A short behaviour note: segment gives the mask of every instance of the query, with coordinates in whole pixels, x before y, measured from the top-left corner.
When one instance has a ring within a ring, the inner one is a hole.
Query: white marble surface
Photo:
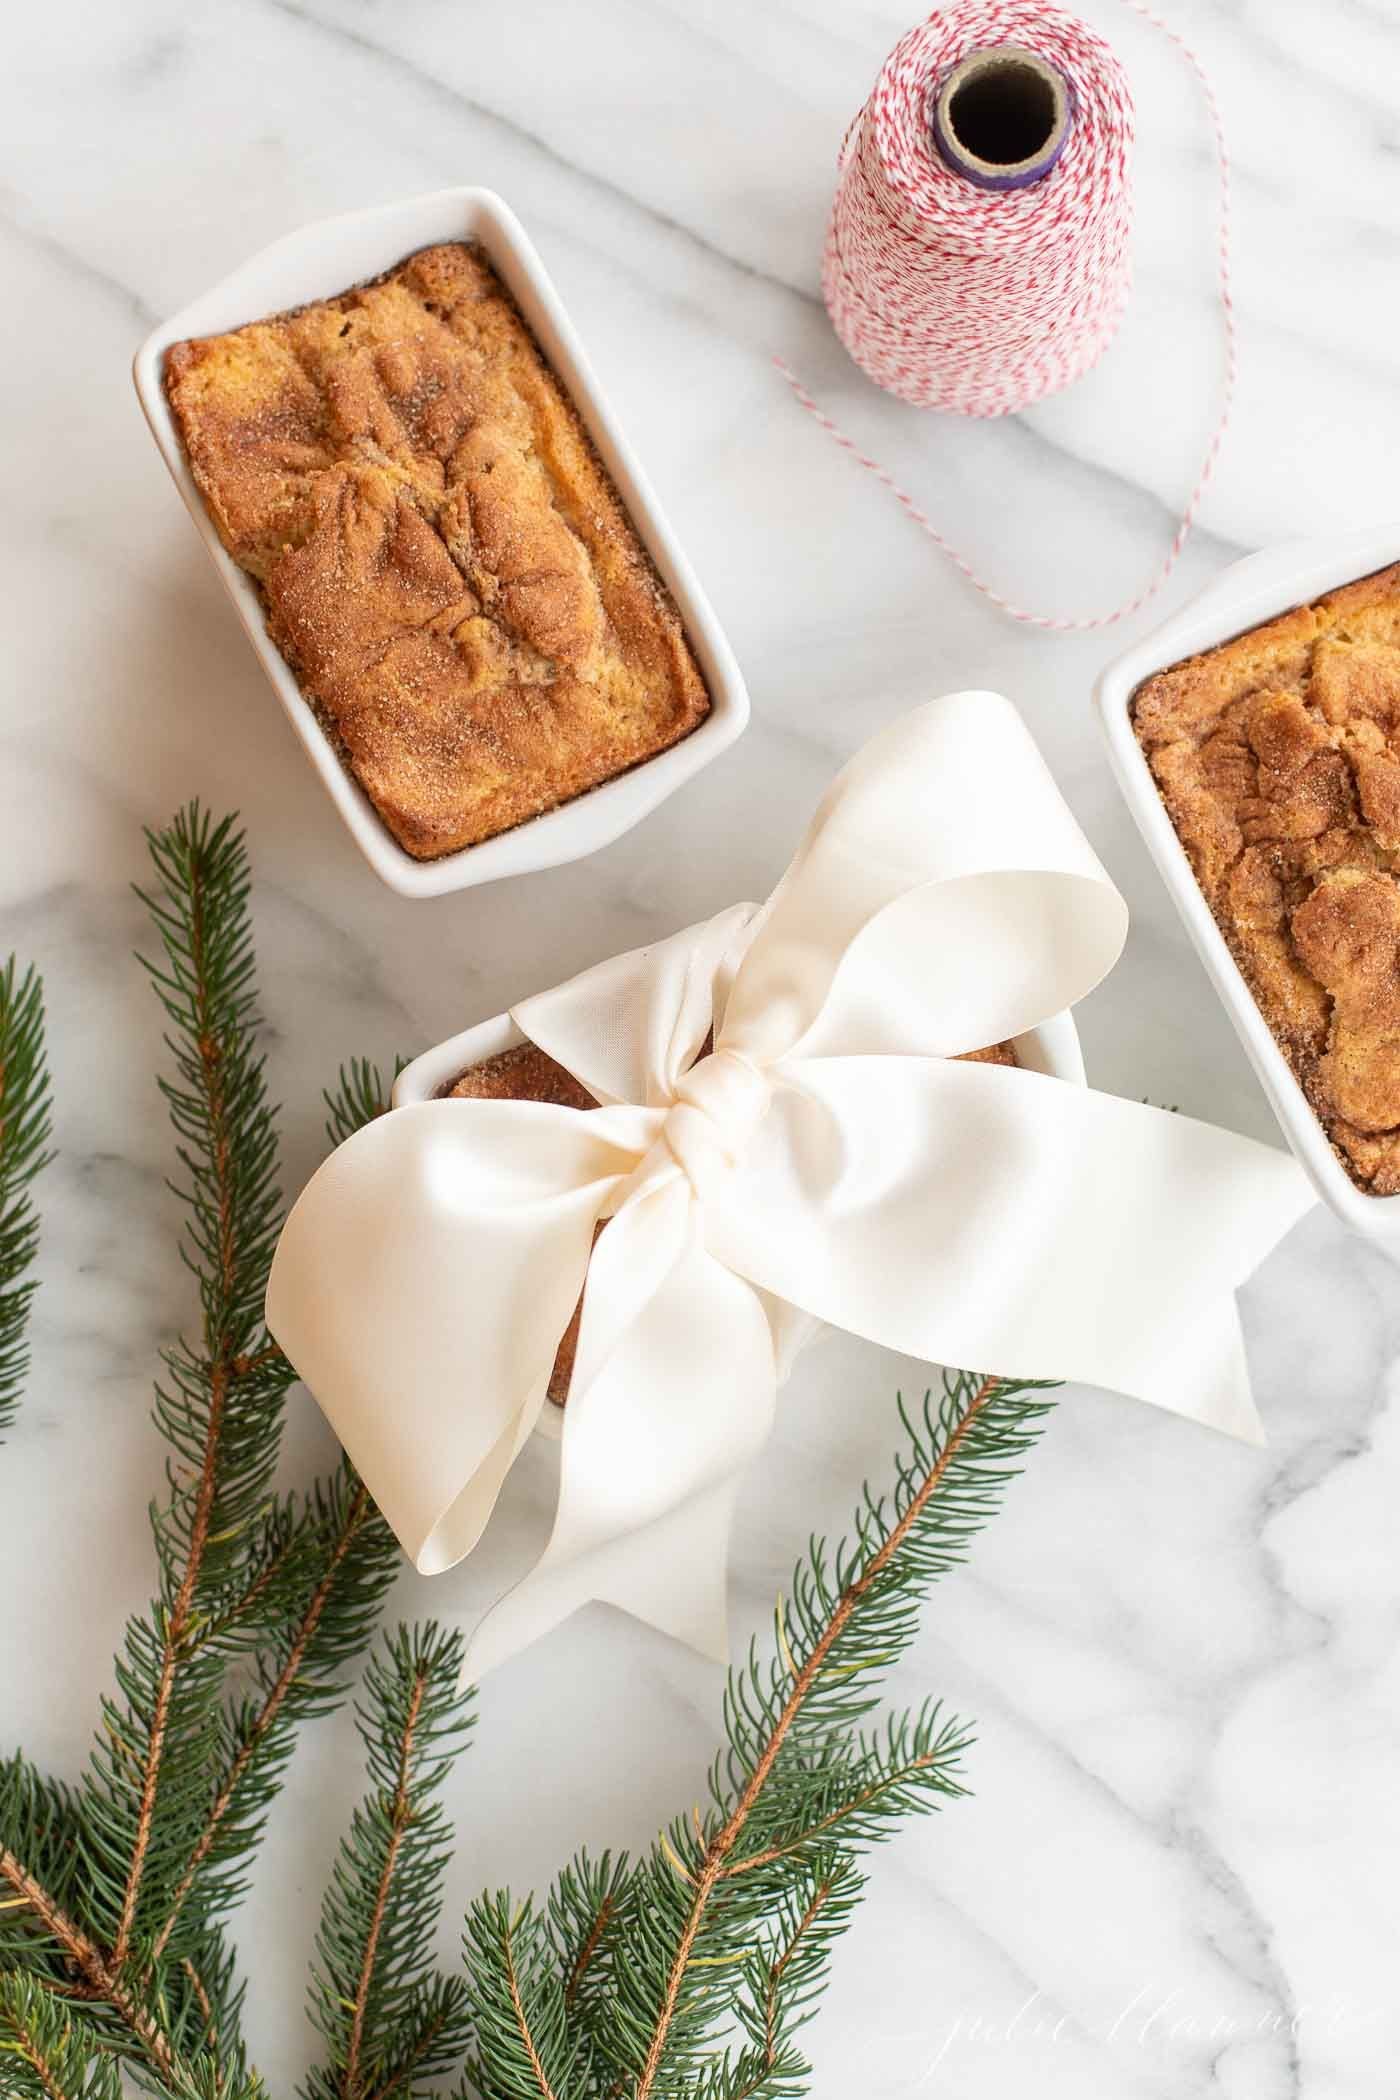
[[[1114,639],[1049,640],[1012,627],[966,590],[895,510],[790,404],[766,359],[782,351],[996,572],[1032,601],[1088,609],[1113,601],[1154,561],[1188,481],[1218,363],[1203,119],[1178,61],[1114,0],[1084,0],[1130,64],[1142,105],[1140,289],[1118,348],[1079,390],[998,428],[922,420],[869,390],[833,345],[815,289],[836,142],[909,14],[894,0],[234,0],[50,0],[8,24],[1,148],[8,497],[0,527],[7,642],[0,803],[2,941],[38,958],[49,981],[61,1156],[49,1175],[34,1388],[0,1466],[0,1733],[68,1776],[80,1770],[113,1643],[152,1579],[144,1510],[160,1461],[147,1413],[155,1348],[190,1312],[173,1248],[155,1008],[134,967],[141,827],[192,794],[244,810],[257,862],[262,985],[292,1177],[318,1155],[321,1086],[347,1053],[411,1051],[579,965],[769,885],[832,766],[896,709],[953,684],[992,684],[1016,696],[1136,917],[1127,957],[1080,1017],[1093,1080],[1267,1134],[1269,1115],[1114,793],[1088,710],[1089,682]],[[1400,2029],[1400,1581],[1394,1542],[1400,1471],[1400,1281],[1388,1263],[1314,1212],[1246,1294],[1256,1382],[1274,1441],[1262,1456],[1107,1397],[1069,1394],[1006,1513],[939,1597],[898,1688],[936,1689],[979,1722],[971,1801],[884,1849],[811,2041],[819,2100],[956,2093],[960,2100],[1377,2100],[1393,2091]],[[632,836],[583,866],[433,904],[396,901],[366,870],[296,749],[139,421],[126,364],[146,326],[273,235],[311,216],[459,180],[496,185],[533,232],[747,668],[756,718],[746,742]],[[1248,547],[1396,509],[1400,106],[1394,0],[1162,0],[1213,68],[1236,149],[1242,399],[1219,479],[1167,605]],[[598,1609],[486,1683],[479,1741],[456,1782],[455,1907],[484,1882],[541,1880],[576,1842],[637,1842],[696,1792],[715,1737],[718,1677],[687,1655]],[[809,1525],[836,1525],[891,1441],[893,1388],[920,1374],[866,1346],[838,1341],[803,1365],[746,1508],[733,1569],[738,1624],[757,1623]],[[253,1981],[247,2021],[257,2057],[282,2092],[308,2056],[302,1982],[320,1884],[357,1775],[345,1716],[304,1740],[239,1934]],[[491,1585],[481,1562],[430,1586],[404,1579],[402,1611],[469,1614]],[[289,1478],[326,1457],[326,1436],[304,1400],[295,1407]],[[545,1484],[538,1452],[516,1485],[521,1509]]]

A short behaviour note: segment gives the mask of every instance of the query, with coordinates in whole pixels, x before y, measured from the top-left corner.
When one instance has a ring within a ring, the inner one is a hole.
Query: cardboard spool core
[[[1063,74],[1040,55],[1011,44],[970,51],[944,80],[933,106],[932,127],[937,149],[950,167],[973,183],[989,189],[1017,189],[1042,178],[1057,163],[1067,141],[1071,115],[1070,85]]]

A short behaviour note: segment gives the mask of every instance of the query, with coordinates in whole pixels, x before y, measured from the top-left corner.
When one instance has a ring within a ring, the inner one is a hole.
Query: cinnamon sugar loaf
[[[301,309],[169,350],[166,390],[197,483],[228,552],[258,583],[271,635],[385,824],[410,855],[427,860],[483,840],[608,780],[683,738],[709,711],[709,696],[678,616],[580,422],[501,281],[477,248],[453,243],[416,252],[379,280]]]
[[[1267,1022],[1354,1183],[1377,1196],[1400,1193],[1400,564],[1341,588],[1146,681],[1133,699],[1133,724],[1201,889]]]
[[[448,1098],[513,1099],[547,1102],[566,1107],[589,1109],[597,1105],[594,1099],[567,1070],[527,1040],[467,1070],[445,1090]],[[565,1403],[574,1365],[582,1311],[581,1299],[559,1344],[548,1386],[549,1400],[560,1407]],[[1006,1042],[968,1054],[969,1060],[1016,1066],[1018,1061],[1013,1044]]]

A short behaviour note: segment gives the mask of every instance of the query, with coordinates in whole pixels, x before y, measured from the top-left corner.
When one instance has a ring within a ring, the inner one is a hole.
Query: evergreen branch
[[[790,2037],[859,1890],[850,1851],[879,1839],[897,1819],[960,1795],[959,1760],[969,1738],[934,1707],[890,1719],[877,1734],[864,1727],[884,1671],[914,1638],[920,1601],[932,1581],[960,1559],[1032,1443],[1047,1404],[1040,1387],[955,1374],[916,1417],[901,1411],[912,1445],[897,1461],[892,1494],[862,1496],[852,1538],[833,1551],[816,1539],[776,1614],[774,1654],[765,1665],[755,1651],[731,1675],[725,1703],[728,1746],[711,1773],[712,1810],[673,1822],[647,1858],[621,1881],[569,2008],[588,2059],[578,2090],[643,2100],[736,2100],[740,2094],[786,2094],[806,2072]],[[826,1876],[833,1884],[799,1938],[822,1955],[815,1967],[772,1951],[772,1918],[800,1919]],[[503,2051],[490,2073],[511,2100],[531,2090],[528,2060],[500,2023],[482,2036]],[[580,1862],[552,1897],[584,1945],[587,1885]],[[737,2054],[716,2053],[715,2031],[736,2017],[750,2023],[750,2040]],[[556,1974],[567,1984],[568,1934],[556,1933]],[[477,1995],[500,1990],[500,1973],[474,1978]],[[471,1958],[494,1959],[480,1935]],[[761,1984],[754,1948],[768,1949]]]
[[[565,2003],[572,2008],[582,1992],[590,1970],[625,1899],[629,1883],[629,1861],[624,1853],[615,1860],[607,1851],[594,1863],[585,1852],[559,1877],[550,1898],[551,1925],[565,1983]]]
[[[711,1900],[806,1702],[818,1686],[822,1671],[840,1648],[841,1639],[917,1527],[984,1408],[1002,1388],[995,1377],[986,1377],[976,1386],[949,1435],[886,1536],[843,1587],[830,1614],[810,1644],[739,1795],[723,1823],[705,1845],[693,1876],[693,1893],[666,1979],[637,2085],[636,2100],[645,2100],[655,2090],[665,2062],[668,2041],[679,2010],[686,1978]]]
[[[239,2056],[231,2065],[225,2065],[205,2055],[190,2066],[181,2086],[182,2100],[267,2100],[266,2089],[259,2074]]]
[[[0,1974],[0,2090],[11,2100],[121,2100],[119,2071],[116,2062],[102,2051],[98,2037],[71,2016],[54,1994],[24,1972]]]
[[[0,1880],[13,1891],[15,1897],[72,1965],[88,1994],[113,2008],[163,2080],[174,2085],[179,2068],[169,2041],[147,2007],[126,1988],[114,1965],[72,1916],[58,1905],[8,1848],[0,1845]]]
[[[252,1850],[294,1741],[295,1726],[339,1695],[333,1676],[362,1647],[397,1567],[397,1546],[364,1487],[346,1465],[328,1488],[315,1491],[308,1504],[311,1531],[321,1542],[304,1605],[285,1637],[280,1662],[265,1665],[262,1693],[232,1725],[227,1755],[161,1922],[154,1932],[147,1966],[160,1962],[201,1878]],[[201,1914],[233,1900],[242,1886],[225,1878],[205,1888]]]
[[[366,1749],[370,1789],[344,1838],[322,1911],[312,1995],[312,2018],[329,2044],[329,2062],[309,2081],[309,2094],[351,2100],[400,2091],[411,2078],[455,2061],[466,2041],[465,1985],[460,1977],[440,1978],[432,1972],[430,1951],[450,1848],[450,1826],[436,1795],[465,1743],[471,1694],[460,1691],[463,1639],[431,1625],[398,1629],[368,1668],[358,1719]]]
[[[391,2100],[391,2096],[411,2093],[417,2078],[435,2076],[454,2068],[461,2056],[469,2026],[464,1980],[457,1976],[433,1978],[418,2009],[418,2023],[401,2055],[391,2063],[368,2095],[366,2100]]]
[[[213,2085],[224,2097],[245,2078],[246,2070],[239,2028],[244,1990],[238,1978],[233,1950],[216,1929],[152,1976],[138,1979],[139,1988],[148,1995],[151,2007],[176,2056],[182,2095],[200,2082],[207,2065]]]
[[[959,1799],[966,1791],[958,1778],[962,1755],[972,1740],[957,1723],[939,1725],[935,1706],[915,1722],[909,1715],[891,1719],[884,1747],[863,1739],[853,1760],[836,1762],[820,1778],[832,1801],[823,1813],[816,1790],[804,1802],[796,1833],[725,1865],[722,1876],[727,1879],[758,1870],[801,1850],[817,1839],[839,1835],[843,1843],[870,1842],[882,1835],[884,1826],[922,1804],[918,1797],[925,1791]]]
[[[127,1873],[123,1888],[113,1957],[120,1966],[126,1959],[155,1818],[156,1796],[169,1723],[181,1642],[187,1630],[209,1504],[213,1500],[214,1458],[222,1410],[221,1394],[211,1394],[210,1427],[210,1452],[201,1483],[201,1509],[190,1558],[173,1613],[163,1616],[164,1636],[157,1677],[154,1710],[146,1730],[146,1745],[142,1764],[140,1794]]]
[[[186,1645],[187,1655],[217,1645],[227,1653],[249,1644],[255,1647],[271,1631],[281,1627],[299,1609],[318,1544],[318,1527],[314,1514],[294,1496],[270,1502],[249,1537],[243,1563],[226,1592],[192,1623]]]
[[[573,2077],[582,2055],[581,2039],[571,2026],[570,2011],[544,1919],[529,1898],[515,1911],[508,1891],[481,1897],[468,1912],[465,1945],[473,1983],[472,2010],[479,2050],[468,2071],[481,2100],[567,2100],[577,2090]]]
[[[385,1825],[366,1928],[343,2067],[342,2089],[348,2100],[355,2100],[361,2085],[361,2059],[368,2002],[374,1984],[379,1945],[401,1848],[414,1813],[410,1787],[421,1709],[428,1682],[426,1671],[420,1666],[412,1671],[398,1735],[398,1765],[393,1794],[383,1815]]]
[[[827,1975],[834,1941],[845,1928],[863,1887],[862,1878],[847,1855],[833,1851],[813,1861],[803,1877],[778,1902],[763,1941],[745,1961],[735,2019],[749,2042],[735,2057],[726,2056],[702,2073],[692,2092],[692,2100],[778,2100],[807,2091],[808,2064],[794,2043],[795,2033],[813,2013]]]
[[[32,967],[20,974],[13,954],[0,971],[0,1431],[12,1422],[28,1367],[27,1330],[35,1284],[29,1275],[38,1247],[38,1220],[31,1197],[32,1184],[50,1156],[45,1149],[50,1132],[49,1082],[44,1052],[44,1019],[41,981]]]
[[[547,1923],[558,1973],[564,1983],[564,2003],[578,2051],[576,2083],[580,2090],[593,2090],[599,2078],[609,2078],[606,2033],[609,1998],[607,1975],[610,1944],[630,1930],[629,1908],[638,1894],[639,1880],[627,1856],[604,1853],[594,1860],[584,1851],[558,1875],[547,1900]]]
[[[340,1068],[336,1087],[324,1091],[323,1098],[327,1111],[326,1134],[329,1146],[334,1149],[370,1122],[389,1110],[392,1085],[407,1062],[401,1057],[396,1058],[392,1077],[386,1085],[377,1064],[364,1057],[356,1057]]]
[[[122,1754],[100,1742],[89,1786],[99,1884],[115,1905],[113,1961],[120,1970],[131,1951],[157,1840],[156,1896],[167,1886],[187,1846],[192,1793],[207,1773],[223,1670],[219,1656],[188,1652],[206,1589],[227,1579],[270,1481],[290,1367],[270,1350],[261,1312],[267,1271],[280,1222],[275,1119],[255,1045],[257,1021],[246,849],[230,818],[215,824],[193,804],[164,832],[146,834],[159,888],[142,896],[161,940],[161,959],[145,964],[169,1019],[174,1078],[162,1082],[186,1176],[186,1258],[199,1282],[202,1317],[201,1346],[166,1352],[170,1386],[157,1392],[157,1420],[194,1475],[173,1480],[170,1502],[153,1516],[164,1591],[151,1621],[131,1624],[120,1679],[125,1704],[107,1707],[107,1728]],[[134,1803],[129,1789],[132,1756],[141,1774]],[[157,1819],[162,1799],[173,1799],[176,1813]]]
[[[0,1854],[7,1862],[2,1874],[14,1893],[0,1902],[0,1965],[32,1969],[46,1981],[61,1982],[64,1973],[52,1940],[33,1931],[46,1912],[60,1914],[77,1905],[82,1861],[79,1820],[73,1798],[66,1788],[45,1778],[18,1753],[0,1764]],[[30,1907],[27,1891],[32,1888],[39,1890],[43,1902],[38,1914]]]
[[[82,1824],[78,1806],[65,1790],[43,1779],[18,1757],[0,1771],[0,1978],[27,1976],[49,1993],[82,2003],[85,2017],[102,2049],[150,2075],[167,2090],[186,2091],[212,2026],[232,2040],[239,1998],[226,1948],[207,1936],[198,1949],[205,1976],[196,1978],[204,2002],[201,2018],[191,2021],[195,1997],[187,1977],[138,1978],[117,1966],[88,1923],[90,1891],[82,1854]]]
[[[206,2046],[212,2051],[217,2048],[219,2037],[218,2026],[210,1993],[199,1971],[188,1956],[180,1958],[179,1968],[189,1985],[203,2021]]]
[[[0,1769],[0,1955],[49,1990],[78,1994],[103,2046],[169,2089],[227,2100],[255,2088],[236,2037],[241,1992],[217,1916],[236,1897],[300,1723],[341,1696],[337,1675],[363,1650],[398,1560],[390,1533],[348,1466],[300,1500],[271,1497],[284,1396],[294,1374],[262,1323],[266,1275],[279,1224],[276,1129],[258,1055],[246,855],[238,833],[191,808],[149,841],[158,884],[146,901],[160,940],[159,960],[148,968],[168,1018],[173,1077],[161,1083],[176,1133],[186,1219],[182,1253],[199,1284],[199,1339],[166,1350],[154,1415],[172,1450],[168,1499],[152,1512],[161,1588],[149,1614],[130,1622],[86,1782],[78,1798],[46,1784],[19,1759]],[[255,1692],[228,1707],[225,1681],[235,1659],[251,1665]]]
[[[783,2022],[783,1983],[800,1960],[806,1962],[837,1897],[841,1865],[834,1864],[814,1879],[812,1889],[792,1926],[760,1973],[761,1989],[754,1991],[761,2020],[764,2075],[770,2076],[776,2063]]]

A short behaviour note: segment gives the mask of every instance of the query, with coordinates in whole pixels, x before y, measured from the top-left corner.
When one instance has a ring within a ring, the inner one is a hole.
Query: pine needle
[[[31,1197],[34,1182],[51,1155],[45,1150],[50,1133],[50,1091],[45,1057],[42,983],[32,966],[21,973],[12,955],[0,971],[0,1431],[12,1423],[28,1367],[27,1329],[35,1286],[30,1273],[38,1247],[38,1220]]]

